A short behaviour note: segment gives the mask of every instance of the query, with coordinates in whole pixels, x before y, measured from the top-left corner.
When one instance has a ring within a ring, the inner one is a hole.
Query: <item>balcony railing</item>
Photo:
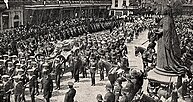
[[[111,4],[111,1],[107,0],[109,1],[105,0],[45,0],[47,1],[41,0],[25,0],[24,4],[27,5],[45,5],[43,4],[47,5],[51,5],[64,4]]]

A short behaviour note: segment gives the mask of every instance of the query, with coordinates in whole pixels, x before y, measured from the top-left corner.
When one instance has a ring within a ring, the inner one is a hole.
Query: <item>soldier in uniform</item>
[[[106,86],[107,93],[105,94],[104,98],[104,102],[115,102],[115,96],[113,92],[111,91],[113,87],[112,86],[109,82]]]
[[[45,102],[50,102],[50,99],[52,95],[53,87],[53,82],[51,78],[51,74],[50,76],[49,71],[48,69],[43,69],[43,77],[42,81],[43,91],[43,96],[45,100]],[[49,67],[46,65],[46,66],[44,65],[45,67]]]
[[[72,82],[68,82],[69,90],[65,95],[64,102],[74,102],[74,98],[76,94],[76,91],[73,87],[74,83]]]

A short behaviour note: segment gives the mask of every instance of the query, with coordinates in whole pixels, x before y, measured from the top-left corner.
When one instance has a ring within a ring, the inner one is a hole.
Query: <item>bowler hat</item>
[[[102,95],[100,94],[98,94],[96,98],[98,102],[99,101],[103,101]]]

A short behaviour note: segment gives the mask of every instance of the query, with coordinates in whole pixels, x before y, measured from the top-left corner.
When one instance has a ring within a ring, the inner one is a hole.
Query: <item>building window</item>
[[[123,0],[123,5],[122,6],[126,7],[126,0]]]
[[[118,0],[115,0],[115,7],[118,7]]]

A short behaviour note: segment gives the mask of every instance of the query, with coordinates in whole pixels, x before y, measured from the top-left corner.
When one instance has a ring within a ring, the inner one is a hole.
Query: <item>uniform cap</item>
[[[17,58],[17,56],[15,55],[10,56],[13,58]]]
[[[24,72],[24,70],[22,69],[17,69],[17,72]]]
[[[8,57],[8,55],[6,54],[4,55],[2,56],[4,57]]]
[[[3,79],[9,78],[9,75],[3,75],[2,78]]]
[[[70,86],[73,86],[75,84],[72,82],[68,82],[69,87]]]
[[[35,56],[31,56],[28,58],[32,59],[35,59]]]
[[[35,70],[33,69],[28,69],[27,72],[33,72]]]
[[[16,66],[21,66],[21,64],[19,63],[17,63]]]
[[[13,77],[16,81],[16,79],[20,79],[22,77],[18,75]]]
[[[50,66],[49,65],[48,63],[45,63],[41,66],[46,67]]]
[[[33,65],[37,63],[34,61],[32,61],[31,64],[33,64]]]

